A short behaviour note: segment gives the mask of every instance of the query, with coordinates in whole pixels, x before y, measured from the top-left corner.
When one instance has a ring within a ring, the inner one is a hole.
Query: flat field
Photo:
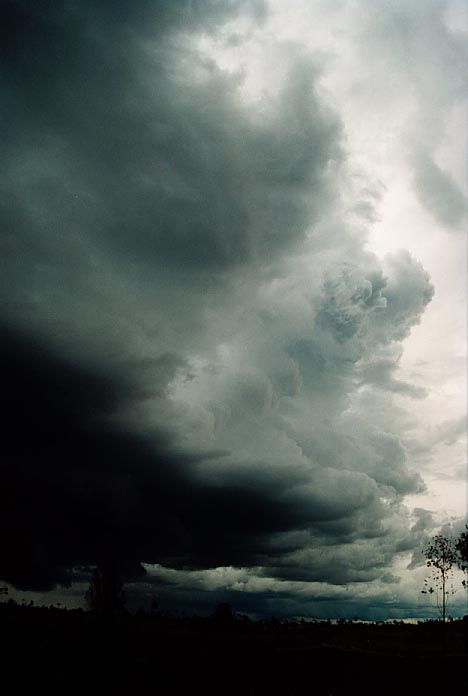
[[[2,682],[12,684],[4,694],[132,694],[204,694],[251,696],[285,694],[336,695],[361,694],[429,694],[468,693],[468,671],[466,621],[383,624],[308,622],[251,621],[244,616],[222,621],[213,618],[136,615],[101,616],[84,611],[34,607],[3,603],[0,607],[0,646]]]

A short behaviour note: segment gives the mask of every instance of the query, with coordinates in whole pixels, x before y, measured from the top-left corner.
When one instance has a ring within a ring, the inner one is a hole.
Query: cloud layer
[[[272,582],[307,601],[306,582],[337,599],[336,586],[366,582],[396,583],[391,563],[420,546],[421,532],[413,528],[403,498],[424,490],[424,483],[412,460],[400,398],[411,405],[425,397],[425,390],[398,377],[401,344],[420,321],[434,290],[427,272],[404,249],[380,260],[365,247],[365,226],[372,223],[375,192],[350,192],[344,125],[321,90],[322,63],[313,53],[277,46],[284,59],[280,82],[253,105],[245,96],[243,71],[224,68],[202,47],[204,38],[234,41],[236,21],[255,35],[268,19],[268,7],[261,2],[85,3],[60,2],[44,8],[26,0],[2,5],[5,42],[1,90],[6,109],[0,181],[2,237],[2,367],[6,416],[0,513],[8,542],[0,560],[0,577],[21,589],[47,589],[70,581],[96,562],[113,562],[129,580],[144,576],[144,564],[190,574],[230,566],[257,590],[259,603]],[[416,190],[435,217],[450,225],[459,221],[461,199],[448,177],[423,153],[416,162]],[[357,208],[349,210],[351,193]]]

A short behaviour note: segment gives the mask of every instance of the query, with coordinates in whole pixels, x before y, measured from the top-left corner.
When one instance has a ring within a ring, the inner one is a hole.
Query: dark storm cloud
[[[124,431],[111,417],[122,408],[122,399],[141,398],[139,390],[121,389],[119,375],[93,373],[64,361],[30,338],[16,334],[3,326],[1,355],[4,414],[2,449],[1,525],[6,532],[0,568],[0,576],[23,589],[52,587],[57,582],[69,582],[72,567],[106,561],[113,563],[128,577],[142,572],[140,561],[154,562],[167,561],[204,567],[235,562],[248,563],[264,547],[269,534],[304,522],[303,514],[282,501],[277,501],[271,491],[253,488],[239,481],[226,481],[224,485],[199,481],[190,469],[188,457],[176,456],[165,432],[150,438]]]
[[[339,156],[336,122],[320,105],[313,92],[313,74],[307,64],[292,71],[275,112],[266,119],[253,116],[233,98],[239,80],[222,73],[213,62],[200,57],[183,32],[205,30],[242,6],[261,8],[260,3],[136,3],[134,10],[125,5],[75,5],[63,2],[43,10],[32,3],[17,3],[5,7],[9,29],[4,56],[3,96],[9,106],[6,127],[10,135],[4,145],[5,174],[2,185],[6,196],[20,197],[34,217],[35,230],[28,228],[45,255],[63,236],[77,238],[87,253],[103,247],[125,256],[125,261],[181,269],[202,266],[207,272],[251,261],[258,255],[274,257],[281,250],[302,239],[312,208],[320,206],[322,169],[328,159]],[[303,205],[306,193],[311,203]]]
[[[6,416],[0,513],[7,540],[0,564],[0,576],[21,588],[47,588],[75,577],[72,569],[110,561],[129,579],[143,573],[141,562],[195,571],[223,566],[260,567],[265,575],[341,584],[379,578],[397,553],[412,549],[399,505],[404,495],[422,490],[422,480],[412,467],[399,433],[383,431],[368,413],[350,408],[360,388],[422,396],[415,388],[397,379],[398,360],[392,350],[418,322],[433,292],[427,273],[407,252],[400,252],[379,263],[341,217],[338,167],[345,157],[341,124],[319,95],[319,72],[312,58],[290,50],[282,64],[284,79],[276,94],[252,107],[241,94],[242,74],[225,72],[198,47],[200,42],[240,15],[257,24],[266,19],[263,2],[32,3],[28,1],[2,4],[4,37],[0,88],[4,104],[0,214],[2,256],[1,313],[4,329],[1,350]]]
[[[364,473],[322,469],[306,477],[304,471],[286,479],[283,474],[253,461],[243,477],[241,468],[201,477],[193,470],[189,455],[176,454],[168,433],[161,431],[158,437],[123,431],[120,423],[112,417],[130,402],[147,397],[137,381],[122,385],[122,374],[97,374],[67,362],[33,340],[2,327],[3,400],[7,407],[4,423],[1,507],[2,527],[7,530],[0,570],[1,577],[22,589],[39,589],[70,581],[72,568],[102,562],[113,563],[127,578],[142,573],[140,561],[198,568],[232,565],[273,565],[272,571],[281,576],[343,583],[376,574],[376,558],[367,552],[366,562],[348,543],[359,537],[387,536],[379,521],[385,515],[375,481]],[[334,564],[322,550],[311,557],[308,548],[315,545],[308,530],[315,529],[319,539],[333,543]],[[161,362],[170,374],[180,366],[177,361],[162,355]],[[304,530],[305,536],[287,538],[290,530]],[[161,377],[160,396],[164,398],[165,383]],[[299,565],[297,556],[287,561],[289,554],[302,554]],[[281,571],[275,560],[278,553],[282,559]],[[395,471],[388,483],[395,486]],[[396,456],[389,450],[393,468]],[[389,543],[387,553],[390,558],[393,544]],[[389,443],[383,443],[383,456]]]
[[[111,375],[99,375],[67,363],[30,338],[16,334],[3,325],[1,355],[4,413],[2,449],[2,527],[7,530],[1,572],[2,577],[21,588],[52,586],[58,581],[68,581],[68,572],[75,563],[89,564],[105,558],[137,571],[139,558],[136,549],[139,541],[134,531],[144,534],[149,492],[163,485],[166,490],[179,485],[176,472],[167,454],[162,458],[166,438],[161,434],[159,456],[149,450],[148,444],[113,427],[109,420],[119,401],[118,385]],[[154,516],[164,519],[169,512],[158,503]]]
[[[322,168],[331,155],[338,156],[337,123],[319,105],[307,66],[294,67],[274,114],[257,122],[232,96],[237,85],[184,41],[185,32],[210,31],[241,9],[261,21],[265,11],[261,2],[95,4],[11,2],[3,5],[2,97],[8,106],[4,118],[2,195],[3,315],[12,324],[3,343],[4,365],[8,365],[6,399],[10,404],[5,451],[3,522],[11,529],[1,574],[20,587],[51,586],[73,566],[95,563],[103,556],[122,566],[164,559],[206,565],[248,561],[266,533],[300,522],[300,516],[268,494],[239,484],[198,486],[181,457],[170,453],[169,435],[163,426],[151,426],[151,444],[128,415],[152,397],[153,409],[170,411],[165,389],[187,361],[167,349],[149,357],[135,357],[126,334],[133,329],[112,274],[115,268],[144,277],[170,268],[169,285],[187,285],[187,274],[198,268],[202,275],[271,256],[303,237],[313,206],[320,204]],[[304,203],[304,194],[314,186],[316,202]],[[190,331],[190,318],[182,316],[182,321]]]

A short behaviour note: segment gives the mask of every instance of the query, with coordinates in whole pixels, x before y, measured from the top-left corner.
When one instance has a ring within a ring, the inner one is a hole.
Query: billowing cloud
[[[426,390],[399,376],[402,343],[420,321],[435,292],[428,274],[411,253],[401,250],[380,259],[366,248],[365,226],[375,223],[378,195],[371,189],[350,207],[349,162],[344,124],[322,90],[323,56],[274,42],[273,54],[284,57],[276,87],[252,103],[242,69],[224,67],[213,52],[216,42],[233,44],[236,22],[255,45],[269,15],[264,2],[84,3],[60,2],[45,10],[26,0],[3,5],[4,27],[8,27],[1,95],[8,106],[0,181],[2,238],[3,394],[7,405],[0,507],[3,528],[10,529],[0,563],[0,577],[21,589],[46,589],[80,578],[93,563],[112,562],[143,596],[147,584],[176,582],[180,594],[196,579],[206,591],[221,587],[258,594],[259,607],[272,590],[298,607],[313,595],[340,602],[349,583],[400,584],[393,564],[419,547],[421,538],[403,501],[425,489],[401,411],[404,398],[424,400]]]

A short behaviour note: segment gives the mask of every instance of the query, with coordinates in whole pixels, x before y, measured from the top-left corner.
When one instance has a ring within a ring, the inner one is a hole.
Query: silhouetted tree
[[[153,597],[151,600],[150,605],[150,615],[152,616],[156,616],[157,613],[159,608],[159,604],[156,598]]]
[[[466,525],[466,531],[460,533],[455,546],[457,553],[457,565],[464,573],[468,575],[468,525]],[[468,581],[465,579],[463,582],[464,587],[468,587]]]
[[[98,565],[95,569],[87,592],[85,597],[89,610],[104,614],[111,614],[123,608],[125,603],[125,596],[122,589],[123,585],[119,575],[111,568]]]
[[[214,617],[217,623],[221,625],[227,625],[232,622],[233,617],[233,613],[232,608],[230,604],[226,602],[222,602],[217,605],[215,610]]]
[[[453,565],[457,563],[457,556],[453,541],[441,533],[434,536],[424,552],[426,559],[426,566],[431,569],[431,573],[430,577],[425,579],[423,593],[436,594],[437,605],[444,622],[446,618],[446,610],[449,596],[454,594],[456,590],[450,582],[453,573],[452,569]]]

